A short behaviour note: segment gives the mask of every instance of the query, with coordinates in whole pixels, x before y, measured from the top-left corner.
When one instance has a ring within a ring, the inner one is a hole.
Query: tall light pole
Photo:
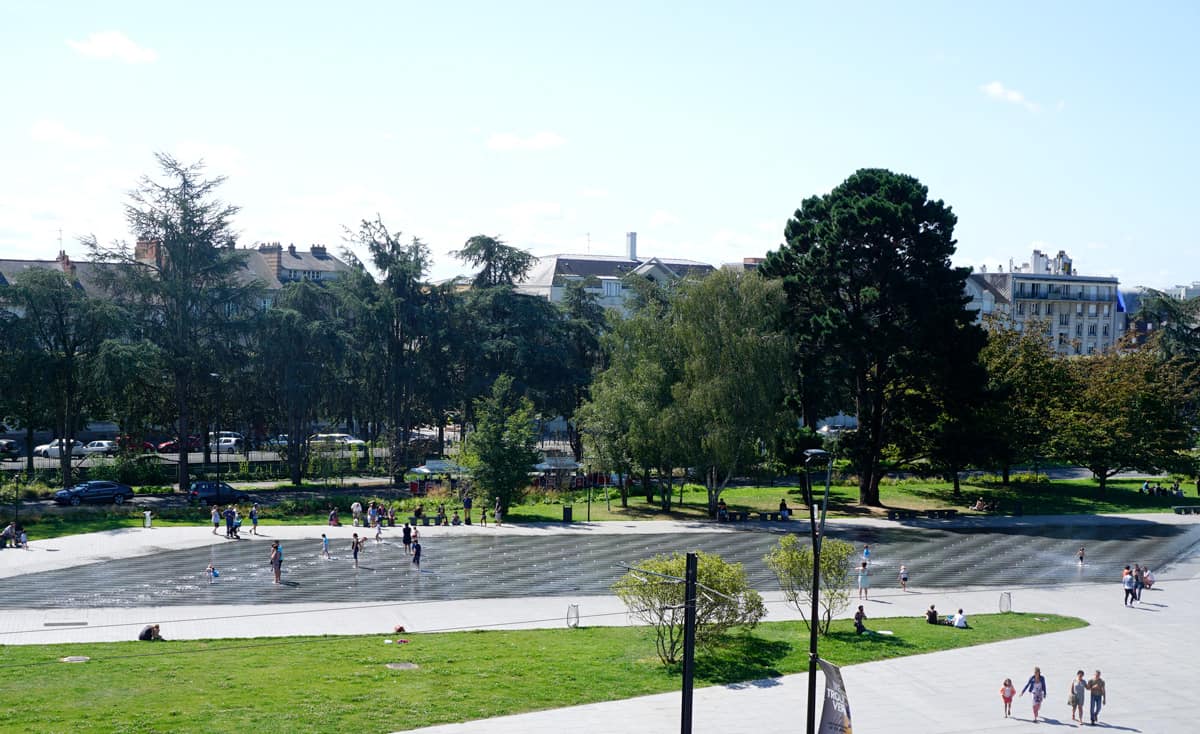
[[[805,458],[804,463],[806,484],[805,488],[806,502],[809,506],[810,518],[810,530],[813,549],[813,579],[811,601],[809,669],[807,713],[807,734],[815,734],[816,690],[816,673],[818,665],[818,632],[819,610],[818,605],[820,574],[820,551],[823,540],[832,469],[832,455],[821,449],[808,449],[804,451]],[[827,460],[825,491],[820,510],[818,525],[817,506],[812,491],[810,468],[811,462],[818,459]]]

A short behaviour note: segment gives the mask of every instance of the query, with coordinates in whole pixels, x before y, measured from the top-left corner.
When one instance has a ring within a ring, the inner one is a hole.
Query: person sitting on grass
[[[961,608],[956,612],[958,613],[950,618],[949,624],[959,629],[968,629],[969,627],[966,616]]]
[[[719,499],[717,506],[717,519],[722,522],[728,520],[728,509],[724,499]]]
[[[868,631],[865,627],[864,622],[867,617],[864,611],[863,605],[859,605],[854,616],[854,625],[856,634],[860,635]]]
[[[926,611],[925,616],[927,623],[934,625],[948,625],[949,623],[946,619],[941,618],[934,605],[931,604],[928,610]]]
[[[164,641],[160,634],[160,626],[157,624],[145,626],[139,635],[138,640],[141,641]]]
[[[983,497],[980,496],[972,508],[975,512],[976,511],[982,512],[987,510],[988,506]]]
[[[460,517],[459,513],[456,509],[451,520],[451,526],[458,526],[462,524],[462,521]]]

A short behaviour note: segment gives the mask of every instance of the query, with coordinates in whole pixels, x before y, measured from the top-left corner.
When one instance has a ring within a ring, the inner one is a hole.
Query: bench
[[[1200,514],[1200,506],[1173,506],[1174,514]]]
[[[759,512],[759,520],[764,522],[769,520],[774,521],[780,520],[780,512],[776,511],[773,512],[769,511]]]
[[[907,510],[898,510],[892,509],[888,511],[888,520],[909,520],[916,519],[917,515],[917,511]]]
[[[719,514],[718,517],[718,522],[744,522],[749,520],[750,512],[747,512],[728,510],[723,520]]]
[[[956,509],[932,509],[926,511],[927,517],[931,519],[952,519],[957,516],[958,512]]]

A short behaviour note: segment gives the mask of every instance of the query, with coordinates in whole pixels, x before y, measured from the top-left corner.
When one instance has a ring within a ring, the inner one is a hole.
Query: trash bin
[[[563,506],[563,523],[573,523],[573,507],[569,506]]]
[[[144,528],[152,528],[152,511],[147,510],[143,512],[144,518]]]

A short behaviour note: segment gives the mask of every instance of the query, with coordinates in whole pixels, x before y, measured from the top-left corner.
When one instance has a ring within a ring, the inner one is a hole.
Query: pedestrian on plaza
[[[17,541],[17,547],[22,548],[26,550],[30,550],[27,538],[27,533],[23,528],[19,531],[19,535]]]
[[[322,534],[322,550],[324,558],[331,561],[331,556],[329,550],[329,540],[326,534]]]
[[[495,500],[493,516],[497,527],[502,526],[502,508],[500,499],[498,496]]]
[[[240,529],[242,522],[240,512],[237,506],[233,506],[233,520],[232,537],[235,539],[240,539]]]
[[[254,503],[250,512],[250,517],[252,524],[252,534],[257,535],[257,531],[259,516],[259,504]]]
[[[1006,678],[1003,683],[1000,689],[1000,694],[1002,698],[1005,718],[1011,717],[1011,705],[1016,693],[1015,689],[1010,678]]]
[[[463,499],[463,505],[465,520],[465,524],[470,525],[471,523],[471,513],[473,501],[470,494],[466,494]]]
[[[863,547],[862,556],[864,564],[869,563],[870,559],[871,552],[869,543]]]
[[[421,544],[420,544],[418,539],[414,538],[413,547],[412,565],[420,572],[420,565],[422,550]]]
[[[357,533],[354,533],[352,537],[352,545],[351,549],[352,551],[354,568],[359,568],[359,552],[361,548],[359,537]]]
[[[1141,599],[1141,594],[1144,587],[1144,579],[1142,567],[1137,564],[1133,564],[1132,569],[1132,574],[1134,582],[1134,592],[1135,600],[1140,603]]]
[[[272,569],[274,578],[273,584],[281,584],[281,569],[283,557],[282,549],[278,541],[272,543],[269,563]]]
[[[899,580],[902,591],[906,591],[909,577],[908,572],[906,566],[902,564],[899,570]]]
[[[402,542],[406,554],[411,553],[412,534],[413,528],[406,522],[402,529]]]
[[[1040,670],[1040,667],[1035,667],[1031,676],[1020,693],[1022,697],[1027,692],[1031,693],[1033,701],[1032,708],[1035,724],[1038,720],[1041,706],[1047,694],[1047,691],[1045,679]]]
[[[360,502],[356,500],[351,506],[352,517],[353,526],[359,526],[362,518],[362,506]]]
[[[1122,580],[1122,584],[1124,591],[1124,605],[1128,607],[1132,604],[1136,603],[1135,583],[1134,578],[1129,566],[1126,566],[1123,573]]]
[[[1092,726],[1097,723],[1102,706],[1107,704],[1105,682],[1101,677],[1101,670],[1096,670],[1092,679],[1087,682],[1086,687],[1090,694],[1090,719]]]
[[[1085,547],[1081,546],[1077,554],[1078,565],[1082,567],[1085,561]]]
[[[211,520],[213,524],[213,534],[217,535],[221,520],[221,514],[216,504],[211,506]]]
[[[1078,670],[1074,679],[1070,682],[1069,687],[1068,705],[1071,707],[1073,721],[1078,721],[1081,725],[1083,722],[1083,710],[1085,694],[1087,687],[1083,670]]]
[[[869,596],[869,581],[868,562],[864,560],[858,572],[858,591],[859,599],[867,599]]]
[[[382,543],[382,532],[384,524],[383,518],[380,515],[377,519],[376,530],[375,535],[375,539],[377,543]]]
[[[232,505],[228,505],[223,514],[226,526],[226,537],[231,539],[234,535],[233,525],[234,521],[235,513]]]
[[[487,527],[487,516],[488,510],[486,506],[481,508],[481,518],[480,527]]]
[[[215,583],[215,578],[219,577],[219,573],[215,567],[211,562],[206,569],[205,574],[209,579],[209,583],[211,584]]]

